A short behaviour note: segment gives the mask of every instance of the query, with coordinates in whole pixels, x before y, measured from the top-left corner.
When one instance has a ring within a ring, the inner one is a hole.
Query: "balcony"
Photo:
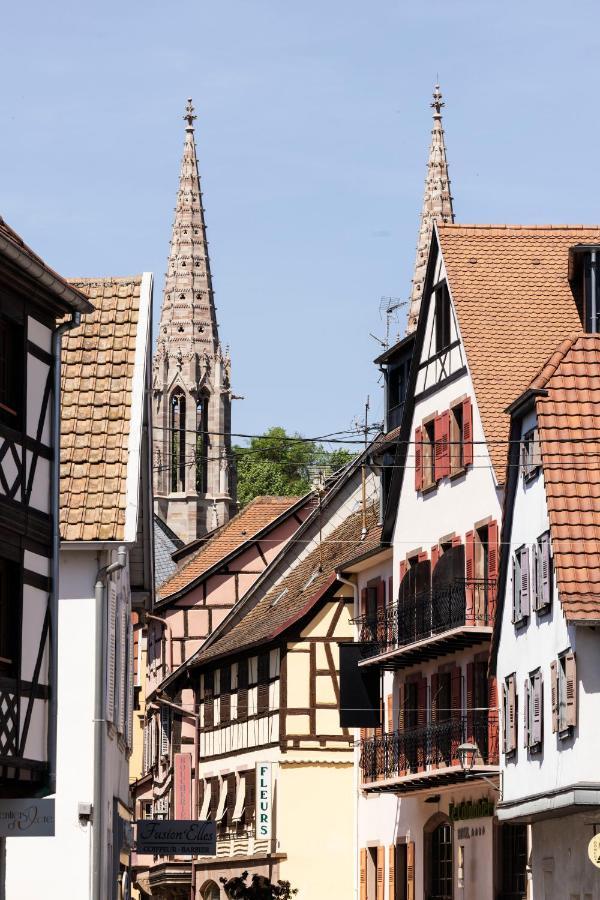
[[[385,668],[401,669],[487,641],[491,635],[493,623],[492,605],[496,587],[495,582],[487,580],[460,580],[450,584],[433,587],[423,592],[400,598],[397,602],[379,610],[376,615],[363,615],[354,620],[360,630],[358,640],[363,646],[361,666],[376,663]]]
[[[474,764],[471,777],[479,773],[489,776],[498,772],[498,739],[499,731],[498,714],[494,711],[478,711],[469,716],[452,717],[447,720],[367,738],[361,742],[362,789],[367,792],[383,792],[406,793],[465,781],[465,776],[458,759],[458,747],[464,742],[475,743],[479,751]]]

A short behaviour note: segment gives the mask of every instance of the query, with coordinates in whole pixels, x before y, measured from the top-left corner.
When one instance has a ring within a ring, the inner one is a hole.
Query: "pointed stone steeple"
[[[452,202],[441,111],[444,106],[439,84],[436,84],[431,105],[433,112],[433,123],[431,144],[429,155],[415,266],[411,292],[407,332],[415,331],[417,325],[426,271],[427,260],[434,220],[446,223],[454,221]]]
[[[186,544],[228,520],[235,505],[235,487],[231,466],[230,365],[229,354],[222,351],[219,340],[194,135],[194,109],[190,98],[184,118],[186,122],[184,146],[153,373],[154,421],[154,485],[157,513]]]

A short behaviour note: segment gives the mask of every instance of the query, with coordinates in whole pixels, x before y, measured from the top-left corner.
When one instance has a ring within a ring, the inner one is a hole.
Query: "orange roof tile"
[[[567,619],[600,621],[600,570],[597,565],[600,552],[600,349],[600,335],[580,334],[563,341],[530,387],[545,390],[548,396],[537,396],[536,403],[545,486],[550,523],[555,575],[562,605]]]
[[[158,600],[163,601],[194,583],[224,558],[253,539],[271,523],[299,502],[301,498],[296,496],[260,496],[255,498],[242,510],[237,514],[195,553],[190,557],[161,585],[158,591]]]
[[[600,226],[529,226],[443,225],[437,227],[440,243],[485,433],[494,467],[499,481],[503,480],[506,461],[509,420],[503,411],[533,378],[565,335],[581,329],[581,323],[568,279],[569,248],[577,244],[600,243]]]
[[[125,536],[126,494],[134,367],[137,343],[142,276],[128,278],[84,279],[70,282],[93,302],[94,312],[85,316],[80,326],[63,334],[61,397],[60,532],[63,540],[123,540]]]
[[[296,564],[287,575],[277,582],[242,619],[213,644],[198,653],[193,663],[201,665],[209,660],[257,643],[271,640],[307,612],[311,605],[335,579],[335,570],[346,558],[355,558],[364,546],[370,546],[380,540],[381,528],[378,524],[378,506],[374,504],[367,509],[367,535],[362,537],[363,518],[360,510],[351,515],[314,550]]]

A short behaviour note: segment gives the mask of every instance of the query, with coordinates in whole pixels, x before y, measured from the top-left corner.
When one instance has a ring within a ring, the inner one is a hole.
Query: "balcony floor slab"
[[[477,781],[477,775],[479,774],[488,778],[499,775],[498,766],[487,766],[483,765],[474,767],[467,777],[465,772],[459,766],[417,772],[404,776],[399,776],[391,779],[381,780],[361,784],[361,790],[367,793],[387,793],[400,794],[428,792],[434,788],[457,784],[471,783]]]
[[[358,666],[363,667],[376,665],[381,668],[392,670],[404,669],[443,656],[484,643],[490,640],[493,629],[489,626],[480,625],[470,626],[463,625],[450,630],[429,636],[423,639],[361,660]]]

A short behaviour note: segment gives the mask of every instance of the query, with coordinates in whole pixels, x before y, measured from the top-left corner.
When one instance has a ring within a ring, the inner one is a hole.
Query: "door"
[[[448,822],[443,822],[436,827],[431,836],[430,867],[430,881],[431,889],[428,900],[453,900],[453,856],[452,825]]]

